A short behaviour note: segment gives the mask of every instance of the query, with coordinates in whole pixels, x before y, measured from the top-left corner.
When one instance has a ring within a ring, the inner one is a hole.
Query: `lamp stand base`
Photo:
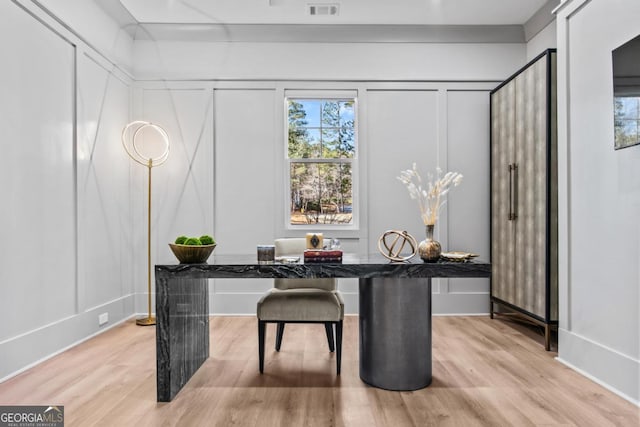
[[[136,319],[136,324],[139,326],[151,326],[156,325],[156,320],[154,316],[147,316],[147,317]]]

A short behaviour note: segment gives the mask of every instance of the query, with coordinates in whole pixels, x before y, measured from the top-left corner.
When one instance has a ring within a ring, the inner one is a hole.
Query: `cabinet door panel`
[[[516,114],[515,121],[516,132],[515,161],[518,165],[517,174],[516,220],[515,245],[516,249],[515,260],[516,287],[515,304],[537,316],[545,317],[546,278],[547,212],[547,96],[547,57],[543,57],[520,74],[515,80],[516,88]]]
[[[491,95],[492,135],[491,145],[492,177],[492,236],[491,240],[492,254],[492,296],[507,302],[513,303],[515,299],[515,272],[513,268],[514,240],[514,222],[509,220],[510,201],[509,196],[510,179],[508,165],[512,164],[515,134],[515,84],[513,80]]]

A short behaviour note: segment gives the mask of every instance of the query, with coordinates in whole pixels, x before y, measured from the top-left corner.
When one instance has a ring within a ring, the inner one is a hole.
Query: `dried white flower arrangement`
[[[442,170],[438,167],[436,170],[436,180],[432,174],[428,173],[428,183],[424,189],[421,177],[417,170],[415,162],[412,168],[402,171],[397,178],[406,185],[411,198],[417,200],[424,225],[435,225],[438,218],[438,213],[440,209],[447,202],[441,198],[448,193],[452,185],[457,187],[462,181],[463,175],[457,172],[448,172],[442,177]]]

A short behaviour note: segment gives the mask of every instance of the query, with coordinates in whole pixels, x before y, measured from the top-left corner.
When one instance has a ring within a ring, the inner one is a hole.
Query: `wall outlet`
[[[107,313],[103,313],[98,316],[99,327],[107,323],[108,321],[108,311]]]

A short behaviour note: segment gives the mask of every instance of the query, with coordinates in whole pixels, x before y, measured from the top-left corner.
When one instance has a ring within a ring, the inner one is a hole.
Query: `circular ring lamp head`
[[[122,143],[125,150],[129,156],[138,163],[150,167],[162,165],[167,159],[169,154],[169,138],[167,132],[161,127],[148,121],[133,121],[125,126],[122,132]]]

